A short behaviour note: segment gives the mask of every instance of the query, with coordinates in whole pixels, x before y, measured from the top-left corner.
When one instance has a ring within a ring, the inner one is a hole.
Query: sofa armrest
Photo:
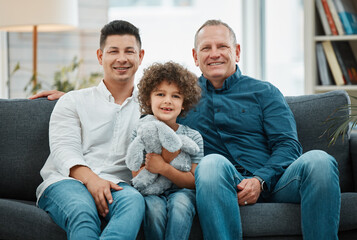
[[[350,153],[352,164],[352,169],[354,181],[354,189],[357,193],[357,130],[353,130],[350,135]]]

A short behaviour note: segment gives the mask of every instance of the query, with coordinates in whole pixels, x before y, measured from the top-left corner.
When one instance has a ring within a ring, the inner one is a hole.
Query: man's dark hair
[[[125,34],[131,35],[135,37],[139,47],[140,50],[141,48],[141,40],[139,32],[139,29],[132,24],[126,21],[122,20],[115,20],[111,22],[110,22],[104,26],[101,30],[100,41],[100,48],[103,50],[107,37],[111,35],[127,35]]]

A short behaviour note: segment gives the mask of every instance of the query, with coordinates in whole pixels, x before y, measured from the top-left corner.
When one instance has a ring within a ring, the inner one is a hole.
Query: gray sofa
[[[35,206],[35,191],[41,180],[39,173],[49,153],[48,138],[48,124],[51,112],[56,102],[45,99],[32,100],[20,99],[8,100],[0,99],[0,234],[0,239],[22,240],[31,239],[41,240],[60,239],[66,239],[65,232],[54,223],[47,213]],[[357,239],[357,134],[353,133],[344,139],[339,139],[335,145],[328,147],[328,137],[322,134],[327,127],[323,122],[337,108],[347,104],[349,99],[345,91],[334,91],[329,93],[291,97],[286,97],[296,119],[299,139],[303,146],[304,151],[315,149],[321,149],[327,151],[336,158],[339,164],[342,199],[339,235],[340,239]],[[264,203],[241,207],[242,224],[245,239],[301,239],[300,208],[299,204],[275,203]],[[202,239],[202,234],[198,219],[196,215],[191,232],[190,239]],[[139,234],[138,239],[143,239],[142,230]],[[339,116],[346,116],[347,112],[341,112]]]

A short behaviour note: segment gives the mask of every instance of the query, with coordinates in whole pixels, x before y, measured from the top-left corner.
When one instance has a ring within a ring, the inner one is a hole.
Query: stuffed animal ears
[[[192,139],[184,135],[179,135],[180,139],[181,137],[182,145],[181,150],[191,155],[193,155],[197,154],[200,150],[198,144],[192,140]]]
[[[155,123],[158,131],[158,135],[163,148],[164,148],[170,152],[175,152],[182,148],[182,142],[179,136],[175,133],[173,129],[172,129],[164,123],[159,121],[158,121],[156,122]]]

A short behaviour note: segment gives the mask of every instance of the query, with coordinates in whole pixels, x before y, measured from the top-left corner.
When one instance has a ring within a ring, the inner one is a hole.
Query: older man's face
[[[206,26],[198,33],[197,38],[197,48],[193,50],[193,55],[196,66],[199,66],[205,78],[211,81],[215,88],[221,88],[225,79],[226,79],[234,73],[236,69],[235,65],[239,60],[240,52],[240,48],[239,44],[234,44],[228,30],[225,26],[221,25],[217,25],[215,26]]]

